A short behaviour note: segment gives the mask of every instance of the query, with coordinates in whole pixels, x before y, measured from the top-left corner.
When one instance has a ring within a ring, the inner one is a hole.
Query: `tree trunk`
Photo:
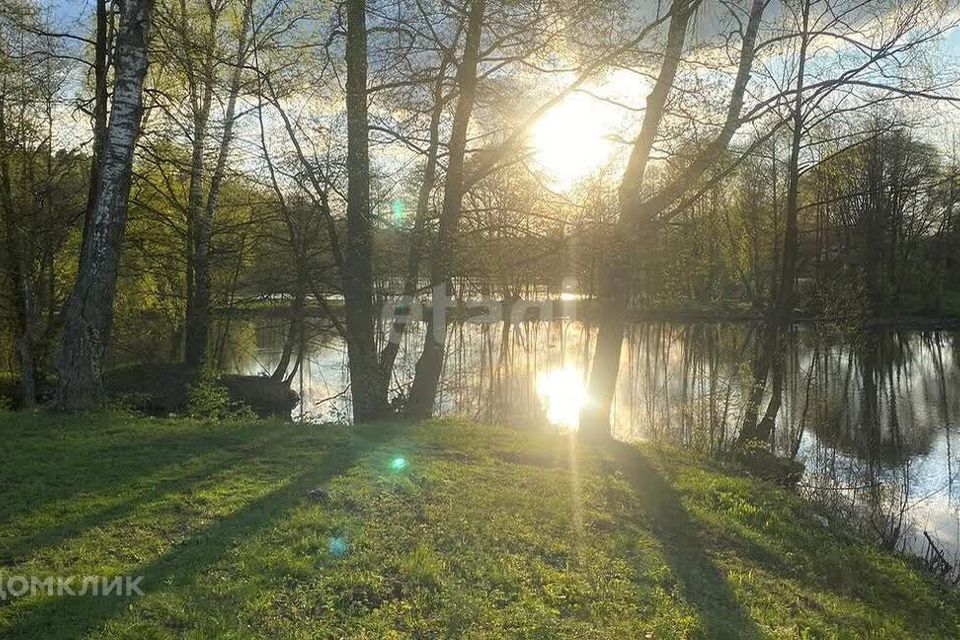
[[[470,5],[463,58],[457,76],[459,96],[452,126],[442,209],[431,258],[431,284],[433,296],[433,313],[427,323],[424,347],[416,366],[416,372],[407,407],[407,415],[414,418],[425,418],[432,414],[442,368],[446,337],[446,316],[437,318],[438,309],[446,309],[448,282],[451,275],[453,251],[462,210],[464,175],[463,175],[468,129],[475,101],[478,82],[477,72],[485,6],[485,0],[473,0]]]
[[[602,439],[610,437],[610,417],[620,362],[626,314],[626,289],[625,282],[628,247],[624,244],[615,251],[618,258],[603,268],[600,285],[601,303],[600,323],[587,394],[591,400],[583,409],[580,417],[581,431],[584,437]],[[664,58],[657,80],[648,98],[641,131],[634,145],[619,191],[621,214],[617,224],[617,238],[634,237],[633,230],[638,221],[630,212],[633,202],[639,197],[651,150],[664,115],[667,100],[673,85],[686,39],[686,32],[696,3],[691,4],[688,0],[677,0],[673,5]]]
[[[803,11],[803,29],[793,114],[792,145],[788,168],[789,176],[782,269],[775,313],[777,323],[783,328],[792,321],[793,313],[799,244],[799,229],[798,225],[799,205],[800,158],[805,122],[803,91],[805,87],[805,70],[809,41],[808,32],[811,0],[804,0]]]
[[[97,202],[91,222],[90,232],[84,240],[81,261],[83,265],[64,311],[65,325],[58,365],[59,371],[57,403],[62,411],[90,408],[101,396],[102,369],[112,323],[117,274],[132,177],[132,165],[143,109],[143,86],[148,64],[147,48],[152,0],[125,0],[119,28],[112,108],[100,166]]]
[[[12,285],[12,300],[15,318],[15,338],[24,406],[31,409],[37,402],[36,374],[36,363],[33,346],[33,329],[34,323],[32,285],[28,256],[24,253],[28,244],[22,228],[21,219],[13,200],[9,161],[11,145],[7,134],[8,130],[6,100],[0,95],[0,204],[6,237],[5,242],[6,266]]]
[[[348,0],[346,59],[347,64],[346,97],[348,136],[347,163],[348,182],[347,227],[342,275],[345,304],[345,323],[351,383],[354,422],[360,422],[378,419],[385,416],[388,412],[386,385],[380,373],[375,337],[375,323],[373,299],[373,223],[370,208],[370,168],[368,143],[369,131],[368,118],[366,4],[364,0]]]
[[[623,271],[615,272],[601,267],[606,273],[600,283],[601,293],[599,326],[589,379],[587,394],[589,399],[580,412],[580,435],[586,439],[606,440],[612,436],[610,419],[620,365],[622,346],[626,320],[626,295],[621,280]]]
[[[402,294],[401,303],[406,306],[408,315],[416,294],[425,243],[426,225],[429,215],[430,199],[436,180],[439,150],[439,128],[445,102],[442,97],[443,85],[442,81],[437,84],[434,96],[435,102],[429,129],[429,141],[424,173],[419,191],[415,219],[407,261],[407,266]],[[400,345],[411,318],[395,321],[387,343],[380,353],[380,364],[382,375],[385,381],[390,380]]]
[[[204,163],[204,154],[203,143],[207,129],[210,101],[204,100],[206,107],[202,108],[200,113],[194,114],[194,135],[188,196],[186,222],[186,284],[187,288],[186,296],[185,340],[184,355],[186,363],[192,366],[201,366],[205,358],[207,335],[198,329],[200,322],[197,317],[198,311],[196,288],[197,270],[198,238],[200,234],[198,228],[201,224]]]
[[[789,330],[785,328],[777,334],[776,356],[773,363],[771,396],[768,403],[764,416],[756,427],[756,440],[773,444],[772,440],[777,418],[782,407],[784,388],[784,380],[787,352],[787,348],[789,344]]]
[[[198,368],[205,363],[208,344],[208,326],[205,319],[201,317],[203,304],[198,298],[198,271],[202,271],[200,278],[206,277],[205,265],[198,266],[198,262],[206,259],[207,251],[200,245],[208,234],[202,229],[204,212],[203,194],[205,174],[205,147],[213,96],[214,74],[213,43],[208,45],[201,74],[194,71],[192,63],[188,65],[187,78],[192,103],[193,135],[186,219],[186,244],[187,252],[186,277],[185,360],[187,364]],[[215,38],[219,14],[209,5],[210,39]],[[190,33],[185,5],[182,5],[183,35]],[[198,260],[198,256],[202,251],[204,256]]]
[[[944,219],[937,237],[937,271],[936,310],[941,313],[943,312],[944,295],[946,287],[946,280],[948,268],[948,261],[953,222],[953,211],[956,204],[956,180],[952,177],[950,181],[948,204],[944,214]]]
[[[304,278],[298,275],[296,285],[296,289],[290,310],[290,321],[287,335],[285,337],[284,344],[278,364],[271,375],[271,379],[278,382],[287,379],[287,372],[290,366],[294,350],[302,339],[304,320],[304,314],[306,298],[306,290]]]
[[[83,239],[90,233],[90,228],[98,193],[100,164],[102,159],[102,152],[107,129],[108,107],[108,53],[110,44],[108,31],[109,19],[107,0],[96,0],[96,32],[94,48],[94,72],[95,88],[93,118],[93,142],[90,175],[84,221]],[[83,269],[82,263],[79,270]]]
[[[698,154],[684,172],[653,196],[645,200],[642,195],[643,180],[651,148],[658,133],[668,95],[672,87],[690,18],[700,2],[677,0],[673,7],[664,60],[656,83],[648,101],[641,132],[635,144],[619,193],[621,213],[617,225],[617,236],[635,242],[649,234],[649,226],[715,163],[726,148],[739,126],[745,92],[751,73],[760,21],[767,3],[763,0],[753,0],[748,26],[743,36],[739,65],[724,124],[717,137]],[[628,251],[617,251],[601,275],[604,286],[601,319],[588,390],[590,401],[581,413],[580,432],[587,438],[610,438],[610,415],[618,374],[626,311],[625,277]]]
[[[809,40],[808,34],[809,28],[810,0],[804,0],[802,34],[797,83],[792,115],[793,125],[790,157],[788,163],[788,184],[783,251],[780,280],[771,317],[764,329],[760,347],[761,351],[753,366],[754,382],[745,411],[741,432],[738,440],[741,444],[749,440],[768,442],[781,404],[783,359],[785,355],[785,335],[792,324],[799,243],[799,230],[798,223],[799,205],[800,155],[805,122],[803,93],[805,85],[805,70]],[[766,384],[771,368],[774,368],[774,389],[765,417],[758,423],[759,407],[765,393]]]
[[[242,77],[242,71],[248,53],[248,32],[251,20],[252,0],[247,0],[244,7],[236,55],[230,82],[224,122],[224,128],[215,166],[210,181],[206,204],[202,210],[196,205],[193,229],[194,240],[192,296],[187,321],[187,363],[193,366],[201,366],[207,363],[212,310],[211,305],[211,268],[210,259],[213,229],[221,188],[226,176],[226,166],[233,137],[233,130],[236,117],[236,108]],[[211,77],[208,91],[213,90]],[[209,116],[209,100],[205,114]],[[198,146],[202,154],[202,143]],[[202,184],[202,173],[199,183]]]

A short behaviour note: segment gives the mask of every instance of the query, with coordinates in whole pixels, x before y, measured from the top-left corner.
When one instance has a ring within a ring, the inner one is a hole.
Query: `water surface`
[[[852,337],[832,329],[807,327],[792,330],[784,368],[784,394],[773,437],[777,452],[801,460],[807,469],[800,489],[860,526],[865,533],[889,546],[925,551],[924,530],[955,559],[960,557],[960,493],[956,481],[960,463],[960,332],[864,331]],[[728,448],[738,435],[758,341],[755,329],[741,324],[697,324],[637,323],[627,331],[613,415],[616,434],[621,440],[660,440],[713,451]],[[438,412],[522,427],[548,424],[574,429],[582,402],[589,402],[584,383],[596,329],[575,319],[547,322],[502,323],[466,322],[449,326],[448,352],[438,399]],[[303,345],[303,368],[292,384],[304,399],[293,417],[312,422],[347,421],[350,413],[345,346],[341,340],[321,331]],[[284,329],[275,319],[234,323],[226,355],[227,366],[240,374],[256,375],[272,373],[282,350]],[[392,395],[401,396],[410,380],[424,335],[417,325],[406,335],[397,363]]]

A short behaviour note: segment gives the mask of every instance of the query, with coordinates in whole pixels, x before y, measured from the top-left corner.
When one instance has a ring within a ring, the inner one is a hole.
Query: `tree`
[[[449,296],[448,289],[455,238],[462,211],[464,180],[463,170],[466,150],[468,128],[475,102],[478,80],[477,73],[485,7],[485,0],[474,0],[469,4],[464,54],[457,75],[458,100],[452,126],[442,208],[438,230],[431,253],[430,279],[435,305],[442,302],[437,298]],[[427,322],[425,345],[418,361],[407,409],[407,415],[413,417],[426,417],[432,413],[442,365],[446,333],[445,317],[437,327],[435,313]]]
[[[109,54],[113,37],[113,19],[108,7],[108,0],[96,0],[96,26],[95,30],[93,72],[94,93],[92,115],[93,144],[90,162],[90,178],[88,184],[87,202],[84,221],[84,236],[90,233],[90,227],[96,204],[100,180],[99,173],[102,154],[108,123],[109,94],[108,77],[110,65]]]
[[[126,0],[118,28],[114,86],[109,122],[100,166],[97,202],[88,232],[83,240],[80,271],[64,312],[64,333],[58,363],[57,403],[61,409],[73,410],[91,407],[102,393],[102,369],[111,329],[118,267],[132,177],[132,165],[143,112],[143,87],[148,65],[148,41],[153,0]]]
[[[811,0],[800,0],[801,23],[796,88],[791,116],[792,127],[790,153],[787,169],[788,177],[781,275],[775,297],[772,316],[765,331],[759,356],[754,365],[755,381],[746,405],[743,426],[740,435],[740,442],[752,440],[766,441],[770,437],[782,399],[784,343],[785,335],[792,323],[799,242],[799,223],[800,157],[805,129],[804,102],[805,72],[810,41],[810,26]],[[773,390],[767,410],[762,421],[757,423],[758,409],[763,396],[767,375],[773,366]]]
[[[742,38],[738,67],[724,122],[719,132],[695,157],[679,176],[650,196],[644,195],[644,180],[651,149],[658,134],[669,94],[673,87],[690,20],[700,3],[695,0],[676,0],[673,5],[664,58],[655,84],[648,99],[640,134],[635,143],[620,186],[620,217],[617,224],[618,235],[630,244],[639,242],[651,225],[663,219],[668,208],[718,160],[741,123],[741,111],[756,52],[756,44],[762,16],[767,4],[765,0],[754,0]],[[625,243],[602,276],[602,307],[600,325],[589,384],[590,403],[581,414],[581,432],[590,437],[610,438],[609,418],[619,368],[626,313],[625,278],[629,248]]]
[[[524,66],[549,50],[558,35],[550,25],[550,17],[565,16],[576,23],[577,10],[567,17],[565,7],[533,3],[528,7],[521,3],[516,6],[485,2],[471,2],[466,11],[464,48],[455,79],[454,91],[457,96],[447,149],[448,157],[438,229],[429,253],[431,293],[433,297],[434,313],[427,321],[425,343],[419,358],[406,409],[407,416],[424,418],[433,412],[442,369],[446,340],[446,318],[437,314],[437,309],[447,306],[452,292],[450,283],[465,195],[487,178],[509,166],[523,156],[523,145],[533,125],[552,108],[639,43],[662,22],[658,18],[623,45],[602,49],[601,54],[578,68],[575,79],[562,90],[540,104],[517,123],[501,127],[502,141],[494,147],[480,150],[467,160],[468,134],[479,90],[509,64]],[[513,14],[517,7],[528,9]]]
[[[825,82],[807,77],[811,45],[847,27],[851,18],[864,19],[860,3],[831,0],[798,0],[797,4],[787,3],[787,8],[794,13],[796,27],[790,31],[798,42],[793,93],[787,118],[791,127],[790,152],[787,164],[787,188],[784,212],[784,229],[781,268],[769,315],[760,334],[757,356],[753,363],[754,381],[747,398],[739,442],[770,440],[782,402],[786,335],[794,319],[800,240],[801,180],[805,172],[801,164],[802,154],[817,146],[817,140],[808,140],[812,129],[824,121],[835,120],[840,113],[863,111],[878,103],[889,101],[905,93],[913,97],[936,98],[937,88],[926,85],[912,85],[908,91],[886,79],[898,76],[906,83],[911,75],[904,71],[912,54],[920,50],[922,45],[939,35],[939,28],[922,27],[922,3],[880,8],[879,20],[892,21],[895,27],[858,51],[860,57],[848,62],[849,67],[829,70],[837,79]],[[880,237],[884,224],[877,220],[866,226],[864,237],[868,255],[864,266],[875,315],[882,310],[877,301]],[[904,181],[876,175],[864,192],[884,198],[889,184],[904,186]],[[851,99],[849,92],[863,84],[882,94]],[[758,422],[759,408],[764,396],[768,377],[772,377],[771,395],[763,416]],[[853,136],[855,146],[861,146],[861,139],[881,127],[871,127],[867,133]],[[882,175],[884,160],[874,164]],[[918,173],[931,173],[926,165]],[[876,213],[880,209],[871,206],[870,211]]]
[[[348,141],[347,171],[348,175],[347,222],[342,278],[345,298],[346,332],[355,420],[362,421],[384,417],[387,411],[386,384],[381,375],[374,336],[373,277],[373,225],[370,204],[370,176],[367,74],[367,36],[365,0],[348,0],[347,7],[346,63],[347,67],[346,94]]]
[[[216,266],[214,243],[222,189],[229,176],[229,163],[235,142],[237,124],[244,111],[237,108],[246,88],[244,72],[250,59],[255,39],[253,31],[268,19],[255,14],[255,0],[225,1],[170,0],[159,4],[156,20],[157,55],[151,76],[151,92],[156,98],[158,115],[152,124],[149,158],[161,168],[170,158],[165,155],[171,151],[179,153],[182,144],[189,149],[189,159],[182,170],[189,178],[185,201],[176,184],[162,181],[152,185],[153,189],[180,203],[178,209],[185,221],[183,236],[186,279],[186,296],[184,360],[193,367],[203,366],[208,360],[213,307],[213,272]],[[269,2],[266,7],[266,16],[277,10],[279,2]]]
[[[78,219],[81,204],[75,194],[85,178],[79,154],[54,148],[55,116],[56,103],[65,98],[70,66],[57,58],[62,52],[57,42],[43,35],[45,31],[41,16],[32,4],[13,4],[0,14],[0,218],[4,268],[3,291],[12,313],[12,325],[24,406],[31,407],[39,400],[42,384],[46,376],[49,350],[58,326],[57,315],[62,298],[57,286],[58,268],[65,244]]]

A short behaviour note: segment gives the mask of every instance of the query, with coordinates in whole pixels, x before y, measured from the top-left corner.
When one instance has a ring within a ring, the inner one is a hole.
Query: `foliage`
[[[229,394],[227,388],[223,385],[221,375],[218,371],[210,367],[203,367],[200,372],[195,383],[190,388],[188,393],[187,416],[196,419],[216,422],[230,415],[231,406]]]

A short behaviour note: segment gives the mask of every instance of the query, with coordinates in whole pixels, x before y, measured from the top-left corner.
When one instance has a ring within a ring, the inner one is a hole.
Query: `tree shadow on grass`
[[[655,536],[659,539],[665,558],[677,580],[681,597],[696,613],[701,623],[704,637],[712,639],[751,639],[765,637],[740,602],[723,574],[704,549],[704,542],[698,526],[685,510],[677,493],[651,461],[637,447],[613,442],[608,448],[617,469],[621,471],[636,491],[640,512],[648,516]]]
[[[942,626],[931,614],[931,599],[940,598],[936,591],[938,585],[933,581],[905,579],[898,569],[897,562],[885,563],[869,541],[846,536],[841,524],[837,529],[827,529],[803,514],[796,514],[797,525],[785,536],[771,537],[756,529],[750,532],[720,531],[713,540],[716,545],[728,549],[740,557],[762,566],[766,572],[781,579],[793,581],[814,594],[833,594],[839,599],[861,602],[865,607],[884,611],[901,617],[907,628],[921,636],[935,637]],[[850,620],[822,605],[817,596],[805,600],[805,606],[815,611],[817,616],[841,629],[850,624]],[[780,505],[773,504],[774,496],[755,496],[754,504],[762,511],[773,513]],[[960,615],[948,609],[954,620],[960,619]]]
[[[99,508],[83,508],[84,497],[78,495],[74,500],[79,502],[77,513],[58,518],[52,527],[34,527],[29,533],[8,539],[4,542],[0,562],[15,565],[45,547],[54,546],[89,529],[99,527],[128,516],[141,507],[188,489],[195,484],[218,473],[236,468],[257,455],[257,449],[235,450],[226,449],[207,457],[200,457],[197,466],[179,475],[175,474],[175,467],[182,465],[184,461],[174,462],[161,466],[155,474],[143,480],[138,479],[115,489],[111,492],[128,497]],[[266,447],[278,442],[281,436],[278,432],[256,442]],[[76,470],[80,476],[86,470],[81,462]]]
[[[269,527],[303,499],[309,490],[349,470],[368,446],[385,443],[392,434],[392,429],[382,429],[375,438],[367,437],[327,448],[324,458],[305,471],[278,488],[247,504],[241,509],[214,522],[210,527],[196,531],[187,539],[151,562],[131,571],[132,576],[143,576],[140,586],[147,595],[153,589],[174,589],[191,584],[207,569],[222,559],[238,543]],[[47,597],[14,618],[4,635],[5,639],[30,638],[63,639],[81,637],[125,611],[131,604],[130,598],[112,596],[78,597]]]
[[[57,422],[47,422],[38,426],[38,432],[30,432],[30,437],[49,436],[42,444],[31,443],[21,447],[16,433],[3,444],[10,449],[0,476],[9,476],[0,486],[0,526],[54,502],[81,499],[84,494],[99,492],[115,494],[143,475],[145,470],[155,470],[184,464],[197,457],[197,451],[221,451],[263,443],[268,444],[287,433],[287,429],[278,428],[263,436],[271,428],[260,425],[213,429],[176,430],[157,435],[143,434],[134,429],[99,435],[95,432],[87,437],[59,431]],[[60,440],[65,437],[70,439],[66,445]]]

